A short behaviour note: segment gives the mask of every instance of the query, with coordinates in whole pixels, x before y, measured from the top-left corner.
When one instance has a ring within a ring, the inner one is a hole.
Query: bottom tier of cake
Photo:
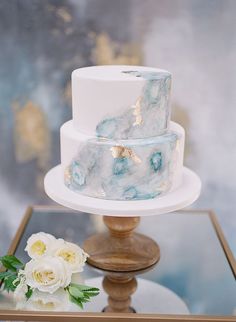
[[[70,189],[76,192],[89,196],[106,199],[121,200],[140,200],[154,198],[162,194],[175,189],[181,184],[183,164],[184,145],[185,133],[183,128],[176,123],[171,122],[170,130],[166,134],[156,137],[142,139],[124,140],[113,140],[89,137],[75,130],[71,120],[61,127],[61,160],[65,185]]]

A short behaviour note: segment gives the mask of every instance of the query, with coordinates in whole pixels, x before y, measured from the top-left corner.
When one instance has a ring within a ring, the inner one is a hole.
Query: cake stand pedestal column
[[[102,311],[105,312],[133,313],[136,313],[136,308],[131,305],[133,293],[134,295],[138,288],[138,284],[136,276],[147,272],[153,269],[156,265],[152,265],[145,269],[137,271],[123,272],[119,272],[105,271],[105,277],[103,278],[102,285],[103,290],[109,295],[107,299],[108,305],[105,306]]]
[[[160,249],[156,242],[147,236],[134,232],[134,230],[138,225],[140,221],[140,217],[123,217],[103,216],[103,220],[108,229],[107,232],[94,235],[87,239],[83,245],[84,250],[91,256],[88,259],[89,264],[98,268],[105,270],[117,272],[128,272],[140,270],[147,268],[157,263],[160,258]]]

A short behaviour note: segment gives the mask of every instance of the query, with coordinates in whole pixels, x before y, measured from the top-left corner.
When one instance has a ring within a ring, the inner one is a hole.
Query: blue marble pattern
[[[124,112],[116,116],[109,116],[101,121],[96,128],[96,133],[98,137],[103,137],[111,139],[121,139],[142,138],[160,135],[164,133],[168,129],[170,114],[170,109],[169,104],[171,84],[171,74],[167,72],[133,71],[126,71],[122,72],[136,77],[140,77],[146,80],[142,91],[133,106],[128,106]]]
[[[74,181],[76,185],[81,186],[83,186],[86,182],[86,175],[82,165],[76,160],[72,162],[71,169],[71,176],[72,176]]]
[[[173,173],[176,165],[177,142],[180,138],[180,135],[172,132],[160,136],[145,139],[125,140],[115,140],[93,139],[88,140],[80,150],[75,158],[66,170],[65,184],[71,189],[90,196],[101,198],[119,200],[134,200],[151,199],[169,190],[171,186]],[[115,154],[112,152],[115,147],[123,153],[119,153]]]
[[[120,158],[116,158],[114,159],[113,170],[113,174],[117,176],[121,176],[127,174],[129,170],[129,163],[130,163],[128,159],[124,157]]]
[[[96,130],[97,138],[88,140],[78,154],[65,171],[65,184],[70,188],[90,196],[107,199],[124,200],[134,200],[151,199],[170,189],[172,182],[172,176],[175,168],[174,153],[176,153],[176,143],[178,139],[178,135],[174,132],[166,133],[169,122],[169,101],[171,81],[171,74],[167,72],[131,71],[125,71],[124,73],[137,77],[141,77],[146,80],[141,95],[134,104],[126,110],[123,114],[104,119],[98,124]]]
[[[161,152],[155,152],[150,158],[150,163],[151,167],[154,171],[155,172],[159,171],[161,169],[162,165],[162,156]]]

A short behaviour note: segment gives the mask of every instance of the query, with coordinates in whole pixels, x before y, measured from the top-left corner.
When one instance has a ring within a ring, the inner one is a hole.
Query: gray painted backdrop
[[[0,56],[0,193],[0,254],[5,252],[23,214],[25,209],[29,204],[50,203],[43,190],[43,177],[50,168],[59,163],[59,128],[61,124],[71,118],[71,101],[70,74],[73,69],[84,66],[98,64],[139,64],[167,69],[173,73],[172,108],[172,117],[184,126],[187,131],[185,164],[195,170],[201,177],[203,184],[201,197],[194,207],[214,209],[217,214],[231,247],[236,255],[236,197],[236,135],[235,131],[236,119],[236,21],[235,16],[236,2],[225,0],[184,0],[180,1],[142,0],[20,0],[0,0],[0,35],[1,39]]]

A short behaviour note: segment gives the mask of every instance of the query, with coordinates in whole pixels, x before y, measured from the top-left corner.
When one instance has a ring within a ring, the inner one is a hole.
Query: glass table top
[[[169,315],[173,316],[190,314],[192,316],[222,316],[226,319],[236,315],[236,292],[235,273],[230,265],[230,260],[227,256],[227,250],[219,237],[217,229],[213,222],[214,217],[206,211],[196,211],[186,210],[173,213],[142,218],[138,231],[152,238],[159,244],[161,251],[160,261],[151,269],[145,272],[136,273],[137,289],[131,297],[131,306],[137,314],[154,314],[158,317]],[[43,231],[76,243],[82,246],[84,240],[96,232],[104,232],[106,228],[100,216],[70,211],[63,208],[34,207],[17,236],[18,241],[15,245],[15,255],[24,262],[30,260],[24,250],[27,240],[32,233]],[[90,303],[85,305],[83,312],[101,312],[107,304],[107,295],[102,286],[102,282],[106,272],[87,265],[80,277],[88,284],[101,288],[101,294]],[[12,312],[16,309],[9,295],[0,294],[0,320],[2,312],[8,310]],[[81,312],[81,308],[67,307],[65,311]],[[108,313],[99,313],[105,316]],[[35,308],[27,308],[31,311]]]

